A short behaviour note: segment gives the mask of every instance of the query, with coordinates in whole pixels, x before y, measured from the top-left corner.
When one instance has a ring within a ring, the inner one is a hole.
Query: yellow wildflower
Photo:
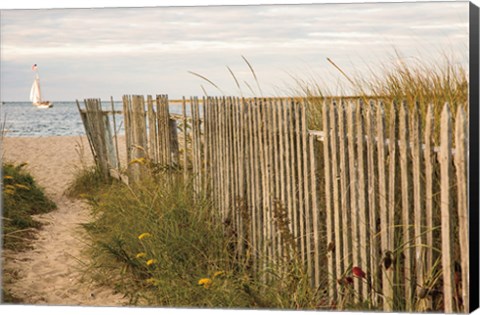
[[[145,281],[146,283],[154,286],[158,286],[160,283],[161,282],[157,279],[154,278],[150,278]]]
[[[15,194],[15,190],[9,189],[5,189],[4,192],[9,195],[14,195]]]
[[[15,184],[15,187],[26,190],[30,190],[30,187],[27,186],[22,184]]]
[[[145,238],[151,237],[152,235],[150,233],[146,232],[141,234],[138,236],[139,241],[140,240],[141,240]]]
[[[157,261],[156,259],[149,259],[149,261],[148,259],[146,263],[147,265],[148,266],[155,264]]]
[[[136,257],[137,258],[142,258],[146,256],[146,253],[145,252],[141,252],[137,254]]]
[[[216,277],[224,274],[224,271],[218,271],[213,274],[213,278],[215,278]]]
[[[198,284],[203,286],[205,288],[209,288],[211,286],[212,282],[213,281],[209,278],[203,278],[198,281]]]

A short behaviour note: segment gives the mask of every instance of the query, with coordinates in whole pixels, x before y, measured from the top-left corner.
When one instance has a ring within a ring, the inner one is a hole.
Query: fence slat
[[[454,272],[453,263],[453,252],[452,235],[453,237],[451,222],[452,214],[450,197],[451,177],[451,153],[452,145],[450,135],[452,134],[451,117],[449,106],[446,103],[441,114],[440,135],[440,150],[438,158],[440,163],[441,189],[441,223],[442,255],[443,282],[444,286],[444,313],[455,313],[454,302],[454,287],[453,276]]]
[[[300,251],[302,266],[306,263],[305,230],[304,201],[303,188],[304,183],[303,178],[302,144],[301,129],[301,104],[298,102],[294,102],[295,127],[294,140],[296,148],[296,153],[297,169],[296,176],[297,188],[296,192],[298,200],[297,216],[297,220],[298,232],[297,241],[300,245]]]
[[[232,116],[233,114],[232,122],[233,134],[232,138],[234,170],[234,174],[233,178],[234,184],[234,192],[232,198],[232,209],[235,219],[233,223],[234,228],[237,235],[237,240],[241,240],[241,215],[238,209],[238,202],[241,197],[241,181],[243,178],[241,174],[241,161],[240,157],[241,153],[241,149],[240,144],[241,144],[239,112],[238,107],[238,98],[234,98],[232,101]],[[237,256],[242,257],[242,243],[237,241]]]
[[[330,134],[331,130],[330,119],[330,107],[325,99],[322,104],[323,108],[322,117],[324,136],[323,148],[324,160],[325,196],[326,227],[327,251],[327,258],[328,283],[327,287],[329,296],[329,303],[332,303],[336,297],[335,285],[337,277],[334,263],[335,253],[334,230],[334,220],[332,202],[333,179],[331,174],[332,166],[330,144],[331,135]],[[315,263],[315,286],[318,286],[321,280],[320,275],[319,230],[318,232],[319,218],[318,210],[315,204],[313,208],[314,214],[314,233]],[[313,144],[314,136],[311,135],[310,139],[311,141],[310,148],[311,152],[312,170],[314,170],[315,160]],[[316,193],[316,177],[312,175],[312,191]],[[314,204],[317,198],[313,198]]]
[[[299,210],[298,206],[299,202],[298,197],[298,162],[296,158],[296,150],[298,143],[296,143],[296,139],[295,135],[296,131],[296,121],[297,121],[295,113],[295,100],[291,99],[289,102],[290,108],[290,119],[289,123],[291,127],[290,130],[290,138],[291,160],[290,159],[292,175],[291,179],[292,181],[291,192],[293,203],[292,202],[293,225],[293,233],[295,240],[296,244],[296,248],[299,253],[302,261],[303,257],[301,251],[300,241],[299,218]]]
[[[299,241],[298,208],[298,201],[297,194],[298,190],[297,181],[297,165],[295,155],[296,157],[295,129],[295,105],[293,99],[289,99],[287,102],[288,110],[288,119],[287,123],[288,127],[289,146],[290,180],[290,188],[289,193],[291,202],[289,206],[289,210],[291,223],[291,232],[295,241],[295,254],[299,255],[298,253],[300,250]]]
[[[282,100],[276,100],[275,105],[276,118],[277,124],[276,131],[278,139],[278,146],[280,150],[276,155],[279,162],[279,184],[278,182],[279,193],[278,197],[280,202],[276,204],[277,208],[276,211],[281,211],[282,209],[286,209],[287,205],[286,194],[287,184],[285,179],[286,175],[286,166],[285,159],[286,161],[285,136],[285,128],[283,128],[284,114],[283,116],[284,109],[284,105]],[[285,247],[286,247],[284,239],[281,232],[280,232],[278,236],[279,240],[279,252],[280,260],[283,264],[285,258],[286,252]],[[277,213],[277,215],[283,215],[283,213]]]
[[[257,249],[257,233],[256,196],[256,179],[257,171],[255,168],[255,159],[254,154],[255,150],[254,139],[255,134],[253,129],[254,119],[254,114],[253,107],[251,103],[247,103],[247,114],[246,112],[247,120],[247,129],[249,146],[248,149],[248,166],[247,175],[249,179],[247,187],[249,194],[248,193],[249,198],[248,203],[250,218],[250,226],[251,248],[254,267],[256,267],[257,259],[256,251]]]
[[[433,240],[433,228],[434,224],[433,219],[433,175],[434,177],[433,168],[432,143],[432,135],[434,123],[432,104],[428,104],[427,112],[424,133],[424,139],[425,145],[424,154],[425,176],[425,217],[427,230],[426,233],[426,264],[427,268],[426,273],[428,274],[432,272],[433,264],[434,263],[433,250],[434,245]]]
[[[216,146],[215,148],[216,154],[215,153],[216,166],[215,170],[216,174],[216,186],[217,206],[220,213],[220,219],[223,221],[225,217],[223,205],[224,198],[223,175],[223,148],[224,148],[222,140],[223,134],[222,128],[221,109],[223,103],[221,98],[215,98],[215,103],[214,118],[216,123],[215,138]]]
[[[154,163],[158,163],[158,160],[157,155],[158,151],[156,145],[156,140],[157,136],[156,131],[156,127],[155,114],[153,108],[153,103],[152,96],[148,94],[147,99],[147,108],[148,130],[148,151],[149,157]]]
[[[388,160],[388,191],[387,225],[388,225],[387,252],[383,254],[386,256],[392,256],[395,248],[395,218],[396,196],[396,179],[397,149],[396,151],[397,143],[396,139],[397,129],[397,116],[395,103],[391,103],[390,106],[389,129]],[[392,310],[395,302],[393,299],[395,295],[394,286],[395,279],[394,268],[392,267],[384,270],[391,284]],[[385,165],[387,162],[385,159]]]
[[[343,226],[342,231],[342,242],[344,266],[345,269],[351,266],[351,259],[352,255],[351,246],[352,243],[351,232],[350,199],[349,194],[349,190],[348,188],[350,183],[349,179],[348,160],[348,148],[346,136],[346,128],[345,107],[342,100],[337,104],[338,110],[338,141],[340,160],[339,166],[340,174],[340,197],[342,221]]]
[[[114,101],[112,96],[111,98],[111,107],[112,111],[113,127],[114,134],[115,140],[115,150],[117,163],[116,166],[118,172],[119,172],[121,167],[119,151],[118,144],[117,125],[115,115]]]
[[[281,263],[283,260],[283,248],[282,239],[280,231],[280,226],[277,219],[281,209],[283,208],[283,203],[281,199],[283,189],[281,179],[281,161],[283,152],[280,152],[280,127],[281,119],[280,115],[282,108],[277,100],[272,100],[270,103],[272,119],[271,129],[272,127],[272,144],[271,151],[273,167],[273,181],[271,207],[271,214],[272,224],[274,228],[273,235],[275,246],[274,250],[276,259],[275,264],[281,268],[283,268]],[[279,269],[280,273],[281,269]]]
[[[269,198],[269,182],[268,159],[268,127],[267,114],[268,110],[266,100],[262,99],[258,99],[259,105],[259,140],[261,176],[262,198],[262,228],[263,226],[262,241],[263,261],[265,270],[270,261],[271,255],[269,243],[270,243],[270,234],[269,213],[269,206],[268,202]]]
[[[132,146],[132,161],[139,161],[141,159],[146,157],[146,152],[145,148],[147,147],[146,138],[146,131],[145,108],[144,100],[143,96],[133,95],[132,98],[132,131],[133,139],[131,144]],[[134,162],[136,163],[129,163],[129,166],[131,178],[130,179],[134,182],[140,181],[142,169],[142,163]]]
[[[221,174],[221,181],[220,183],[222,191],[222,203],[223,223],[228,217],[228,208],[229,194],[227,182],[228,182],[228,149],[227,142],[228,144],[227,133],[227,122],[226,111],[227,101],[226,97],[221,98],[220,115],[220,119],[219,119],[221,126],[220,142],[221,146],[220,148],[221,156],[221,168],[220,166]]]
[[[358,101],[357,105],[358,107],[356,113],[356,135],[357,157],[358,188],[359,236],[359,242],[360,258],[359,265],[369,270],[369,256],[368,252],[369,248],[368,231],[367,229],[368,225],[368,203],[367,188],[368,186],[365,161],[366,148],[365,147],[365,136],[363,112],[362,110],[363,104]],[[361,295],[362,299],[367,298],[368,288],[368,282],[362,282],[362,286]]]
[[[377,111],[377,130],[378,178],[379,196],[380,228],[381,254],[385,257],[389,251],[389,235],[390,230],[388,216],[388,204],[387,177],[385,163],[386,159],[384,111],[383,104],[378,104]],[[382,268],[382,278],[383,300],[383,311],[392,311],[393,307],[393,282],[385,268]]]
[[[261,168],[260,157],[259,153],[261,144],[259,142],[259,110],[258,101],[255,99],[252,105],[252,127],[253,132],[252,136],[253,140],[252,158],[254,186],[253,195],[254,195],[253,202],[253,206],[255,218],[255,222],[256,226],[254,227],[255,235],[255,255],[257,258],[257,270],[258,270],[260,261],[258,260],[263,245],[262,240],[262,236],[261,234],[263,230],[262,222],[261,201],[262,203],[261,194]]]
[[[461,276],[461,281],[462,285],[461,290],[461,296],[463,304],[463,312],[468,313],[470,308],[469,293],[470,274],[469,261],[469,232],[468,209],[467,171],[468,163],[468,122],[463,108],[459,106],[456,114],[455,135],[455,161],[457,184],[457,203],[459,226],[459,232]]]
[[[164,113],[164,118],[166,142],[167,161],[166,162],[168,166],[172,166],[173,164],[172,147],[172,137],[170,123],[170,119],[168,101],[168,97],[167,95],[163,95],[162,100],[162,106]]]
[[[312,188],[311,190],[309,177],[310,173],[315,170],[309,167],[309,157],[310,153],[308,149],[307,112],[305,100],[302,100],[300,109],[301,127],[302,125],[301,132],[303,164],[303,180],[304,206],[303,211],[305,226],[305,244],[307,267],[307,271],[313,286],[314,282],[312,259],[312,219],[311,196]]]
[[[184,178],[186,179],[188,175],[188,151],[188,147],[187,143],[188,135],[188,130],[186,110],[186,101],[185,97],[182,97],[182,110],[183,138],[183,164]]]
[[[286,172],[286,202],[285,206],[287,210],[288,216],[289,228],[289,232],[294,236],[293,213],[293,205],[294,201],[292,192],[294,188],[292,187],[293,171],[292,165],[293,157],[291,154],[291,146],[292,148],[290,133],[291,126],[290,121],[291,109],[290,104],[288,100],[282,100],[283,108],[283,119],[284,117],[283,131],[285,142],[285,150]]]
[[[126,147],[127,165],[131,160],[131,138],[130,133],[131,129],[130,124],[130,119],[129,108],[131,100],[131,97],[124,95],[122,98],[123,104],[124,122]]]
[[[416,276],[417,290],[423,288],[424,284],[424,263],[425,259],[424,254],[424,221],[425,215],[423,211],[424,207],[423,199],[424,195],[422,189],[422,185],[421,172],[423,168],[421,150],[420,146],[422,139],[420,120],[418,109],[418,105],[414,104],[412,115],[412,123],[411,127],[412,133],[412,168],[413,172],[412,176],[413,184],[414,224],[415,264]],[[420,298],[416,307],[416,310],[423,311],[426,309],[425,300]]]
[[[196,111],[196,99],[192,96],[190,100],[191,122],[191,126],[192,130],[191,137],[191,144],[192,148],[191,153],[192,158],[193,180],[194,185],[193,188],[195,193],[198,193],[198,186],[197,182],[198,180],[198,172],[197,141],[198,136]]]
[[[336,104],[333,101],[330,105],[330,109],[331,145],[331,175],[333,187],[333,196],[332,200],[334,212],[334,231],[335,243],[334,247],[336,270],[336,276],[339,277],[344,273],[344,262],[342,258],[343,251],[342,232],[343,227],[342,222],[340,199],[339,174],[338,151],[337,112]],[[337,287],[336,292],[341,292],[340,284],[334,279]],[[338,296],[337,300],[339,300]]]
[[[158,133],[157,140],[157,147],[159,151],[159,161],[161,165],[165,165],[167,164],[166,157],[166,149],[165,142],[166,144],[165,131],[165,125],[164,114],[162,108],[162,104],[161,97],[160,95],[156,95],[156,109],[157,135]]]
[[[373,104],[369,103],[367,108],[366,119],[367,147],[368,180],[368,197],[369,221],[370,257],[370,279],[371,285],[370,292],[373,307],[377,307],[379,298],[376,292],[380,292],[379,275],[379,270],[380,258],[378,252],[378,234],[377,221],[378,217],[377,208],[377,172],[375,162],[376,151],[375,138],[375,132],[376,128],[375,123],[375,108]]]
[[[209,125],[207,124],[207,120],[206,97],[202,97],[202,109],[201,111],[203,119],[201,119],[201,135],[202,157],[201,161],[202,183],[202,190],[203,195],[208,195],[209,177],[209,172],[207,172],[207,165],[209,161]]]
[[[275,122],[275,105],[272,99],[267,99],[267,119],[268,143],[269,143],[268,150],[268,166],[269,174],[268,217],[270,229],[270,239],[271,265],[275,265],[278,260],[278,249],[276,227],[274,220],[274,206],[275,200],[278,200],[277,195],[278,184],[277,182],[278,172],[275,152],[278,148],[275,138],[276,127]]]
[[[352,267],[361,267],[359,255],[360,251],[358,228],[359,210],[358,212],[357,177],[357,167],[356,162],[357,160],[355,143],[356,129],[355,121],[356,111],[355,103],[349,102],[346,104],[347,126],[347,138],[348,146],[349,168],[349,188],[350,198],[351,230],[350,228],[352,247]],[[354,301],[358,302],[362,296],[361,287],[362,279],[356,279],[354,282],[354,290],[359,294],[355,294]]]
[[[404,296],[405,298],[406,312],[412,312],[412,306],[411,302],[413,297],[412,292],[413,277],[411,261],[411,226],[410,211],[411,207],[409,190],[411,186],[409,174],[409,146],[410,140],[408,131],[409,121],[405,103],[400,104],[399,127],[399,142],[401,179],[402,207],[403,250],[404,258],[404,281],[405,291]]]

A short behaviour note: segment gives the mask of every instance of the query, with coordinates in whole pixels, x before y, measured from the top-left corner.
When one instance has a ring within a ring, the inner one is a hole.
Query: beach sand
[[[57,205],[58,209],[46,214],[35,216],[37,220],[45,224],[38,234],[37,239],[32,241],[33,249],[18,253],[7,251],[3,252],[2,258],[4,265],[3,285],[5,290],[10,292],[26,304],[116,306],[125,305],[128,301],[112,289],[95,285],[82,270],[89,259],[83,251],[88,245],[80,225],[91,221],[89,207],[85,202],[68,198],[64,194],[77,168],[84,164],[92,164],[92,157],[86,137],[73,136],[71,137],[4,137],[2,148],[4,161],[17,163],[28,162],[26,168],[33,176],[39,185],[43,187],[46,193]]]

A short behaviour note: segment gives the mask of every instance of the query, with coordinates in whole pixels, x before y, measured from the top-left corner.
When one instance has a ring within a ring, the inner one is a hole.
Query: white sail
[[[41,94],[40,90],[39,81],[38,77],[36,77],[34,82],[33,82],[30,94],[30,100],[34,103],[39,103],[42,101],[41,98]]]
[[[49,108],[53,106],[53,103],[49,101],[42,101],[42,99],[40,87],[40,81],[36,64],[32,67],[32,70],[36,71],[36,74],[35,79],[32,85],[30,93],[30,99],[32,103],[32,105],[36,106],[38,108]]]

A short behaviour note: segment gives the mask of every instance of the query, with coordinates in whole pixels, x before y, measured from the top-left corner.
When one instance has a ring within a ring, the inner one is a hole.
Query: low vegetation
[[[15,164],[3,163],[3,184],[2,188],[3,206],[3,212],[2,216],[3,226],[3,249],[19,250],[24,249],[29,245],[28,240],[34,236],[35,230],[41,226],[41,223],[33,219],[33,215],[49,212],[57,207],[44,193],[42,189],[38,186],[33,178],[28,172],[23,169],[26,164],[13,165]]]
[[[175,174],[163,174],[130,187],[118,182],[106,185],[100,190],[88,193],[78,191],[80,196],[87,199],[92,206],[95,220],[85,226],[91,241],[90,254],[94,259],[87,272],[94,274],[96,280],[112,286],[129,297],[131,304],[185,307],[210,307],[311,309],[319,307],[319,294],[311,288],[305,274],[292,257],[286,265],[273,267],[268,265],[254,274],[250,260],[237,258],[224,224],[212,211],[212,206],[208,199],[194,195],[191,185]],[[271,279],[265,284],[263,277]],[[96,178],[94,174],[87,178]]]
[[[30,242],[35,236],[36,231],[41,227],[41,223],[35,220],[32,216],[33,215],[49,212],[57,207],[44,193],[29,173],[23,169],[25,164],[16,165],[8,163],[3,163],[2,207],[2,229],[3,249],[18,251],[24,250],[30,247]],[[21,303],[22,301],[17,298],[3,288],[1,298],[3,303]],[[7,274],[3,274],[3,283],[6,283],[13,275]]]

